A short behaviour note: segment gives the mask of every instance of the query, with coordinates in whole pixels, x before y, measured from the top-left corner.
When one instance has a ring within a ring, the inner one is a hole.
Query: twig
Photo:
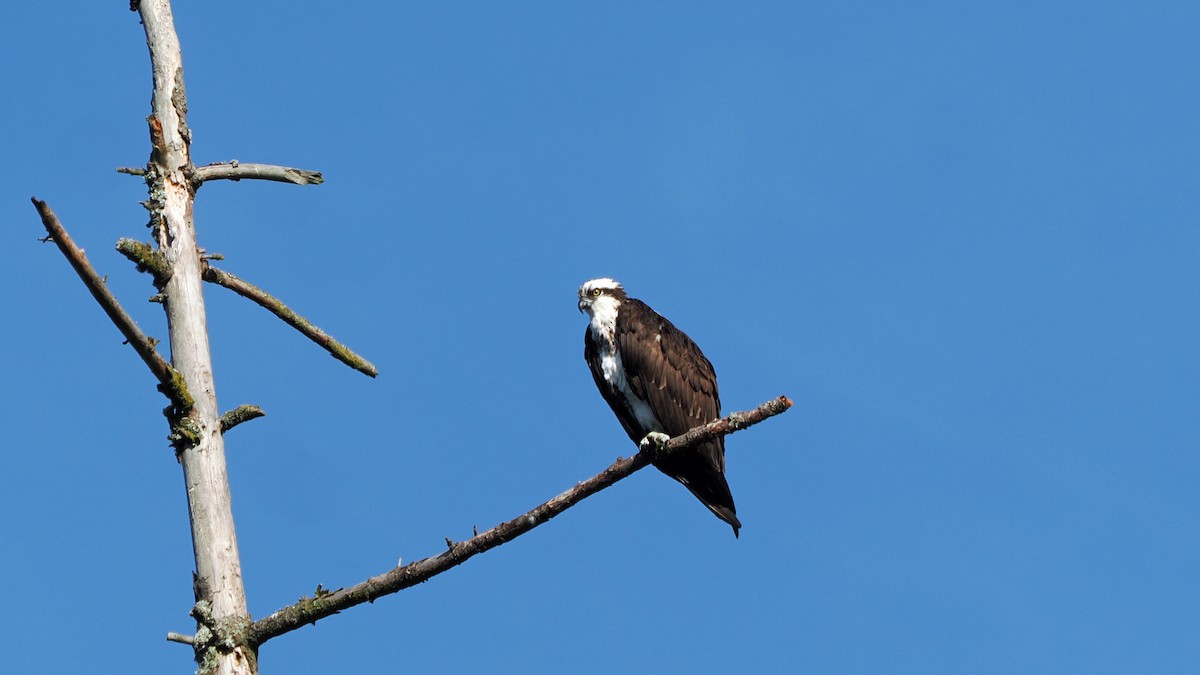
[[[782,396],[747,412],[739,412],[689,431],[668,441],[663,448],[655,451],[643,451],[627,459],[620,459],[601,473],[581,483],[526,513],[461,542],[452,542],[447,538],[447,552],[393,569],[348,588],[338,589],[313,598],[303,598],[297,603],[251,624],[249,642],[256,647],[268,640],[351,607],[404,589],[423,582],[464,562],[471,557],[500,545],[531,530],[587,497],[613,484],[650,464],[652,452],[659,457],[691,447],[706,440],[738,431],[788,410],[793,403],[786,397]]]
[[[220,427],[223,434],[241,423],[265,416],[265,412],[260,407],[252,405],[241,405],[236,408],[225,413],[220,418]]]
[[[345,346],[292,310],[282,302],[262,289],[231,274],[218,269],[205,261],[203,275],[204,280],[227,288],[249,299],[271,312],[327,351],[335,358],[354,369],[371,377],[377,377],[378,371],[374,365]]]
[[[223,179],[237,181],[243,179],[257,179],[290,183],[298,185],[321,184],[325,181],[320,172],[275,165],[247,163],[241,163],[235,160],[227,163],[215,163],[194,168],[192,174],[193,184],[197,187],[204,182]]]
[[[57,217],[47,204],[34,197],[32,201],[39,213],[51,240],[55,243],[85,284],[95,299],[149,368],[160,384],[159,388],[172,402],[180,412],[185,412],[192,407],[193,401],[180,375],[155,349],[156,341],[145,335],[107,287],[105,283],[88,261],[84,252],[73,241]]]
[[[117,167],[116,170],[119,173],[138,176],[145,176],[148,172],[145,167]]]
[[[190,645],[194,645],[195,641],[194,636],[186,635],[174,632],[168,632],[165,638],[169,641]]]

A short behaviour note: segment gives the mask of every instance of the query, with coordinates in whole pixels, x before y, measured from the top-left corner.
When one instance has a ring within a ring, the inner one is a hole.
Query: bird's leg
[[[657,460],[666,444],[671,437],[665,433],[654,431],[646,435],[639,443],[639,449],[650,454],[653,461]]]

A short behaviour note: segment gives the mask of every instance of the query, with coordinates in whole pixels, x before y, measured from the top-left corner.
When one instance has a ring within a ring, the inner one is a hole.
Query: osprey
[[[585,333],[585,359],[600,391],[631,439],[641,447],[666,440],[720,417],[720,404],[714,367],[688,336],[640,300],[629,298],[621,285],[612,279],[602,278],[586,281],[578,290],[578,308],[591,318]],[[723,436],[654,462],[656,467],[688,488],[716,516],[732,526],[736,538],[741,526],[725,476],[724,440]]]

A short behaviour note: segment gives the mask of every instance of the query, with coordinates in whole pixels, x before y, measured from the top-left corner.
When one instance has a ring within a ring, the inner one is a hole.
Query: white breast
[[[593,337],[599,346],[601,373],[604,379],[620,393],[628,403],[638,423],[648,431],[663,431],[662,427],[647,402],[634,394],[625,376],[625,372],[620,352],[616,347],[615,336],[615,325],[617,309],[616,303],[605,303],[597,302],[592,313],[592,320],[589,325]]]

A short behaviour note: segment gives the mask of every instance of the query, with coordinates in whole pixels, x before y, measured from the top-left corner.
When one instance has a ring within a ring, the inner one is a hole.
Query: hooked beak
[[[585,310],[588,304],[583,298],[578,301],[578,308],[581,313],[585,312]]]

